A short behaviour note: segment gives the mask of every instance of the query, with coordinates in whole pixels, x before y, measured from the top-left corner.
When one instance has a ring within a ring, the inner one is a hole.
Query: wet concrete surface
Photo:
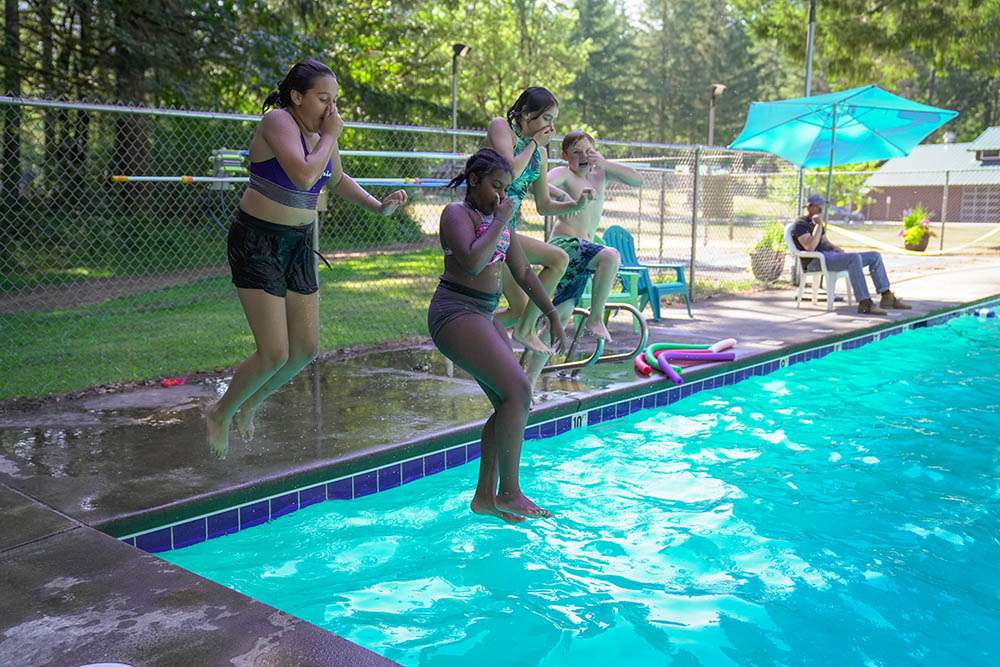
[[[273,650],[259,665],[389,664],[331,634],[199,578],[94,530],[100,528],[116,535],[145,529],[474,439],[490,408],[479,387],[427,344],[312,365],[260,407],[254,441],[244,443],[234,430],[229,458],[218,462],[205,446],[202,409],[223,391],[227,378],[53,402],[26,411],[0,407],[0,507],[4,511],[0,541],[0,664],[74,665],[111,660],[139,665],[254,664],[253,651]],[[855,307],[841,303],[829,314],[824,304],[795,306],[794,291],[779,289],[696,302],[692,321],[679,303],[663,307],[665,321],[650,324],[650,341],[709,343],[725,337],[737,338],[737,362],[776,355],[1000,295],[1000,258],[928,258],[922,261],[886,258],[896,293],[914,304],[912,311],[892,311],[889,317],[858,316]],[[611,363],[586,368],[575,378],[546,373],[538,385],[533,423],[609,401],[609,395],[642,394],[663,377],[639,378],[630,363]],[[612,320],[613,351],[631,350],[636,341],[629,319]],[[105,640],[81,628],[102,628]],[[476,470],[469,466],[470,490]]]
[[[4,594],[0,595],[0,664],[11,666],[82,665],[115,661],[138,667],[202,665],[224,665],[300,667],[304,665],[351,665],[378,667],[396,664],[315,626],[140,551],[91,528],[81,525],[0,554]]]

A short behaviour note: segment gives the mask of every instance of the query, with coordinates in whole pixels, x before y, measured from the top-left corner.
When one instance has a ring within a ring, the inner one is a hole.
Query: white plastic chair
[[[785,226],[785,238],[788,249],[793,257],[793,261],[799,261],[798,293],[796,298],[797,308],[800,307],[807,279],[811,276],[812,290],[812,305],[817,304],[820,281],[823,280],[826,288],[827,311],[832,311],[836,295],[836,283],[841,278],[845,279],[847,305],[853,305],[853,295],[848,272],[844,271],[835,272],[828,269],[824,255],[820,252],[799,250],[792,239],[792,230],[796,223],[792,222]],[[805,271],[799,258],[815,258],[819,260],[819,269]]]

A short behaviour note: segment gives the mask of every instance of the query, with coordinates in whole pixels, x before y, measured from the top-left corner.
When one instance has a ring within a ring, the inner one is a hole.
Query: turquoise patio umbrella
[[[827,200],[830,195],[833,166],[905,156],[929,134],[956,116],[957,112],[911,101],[885,91],[875,84],[833,93],[769,102],[752,102],[744,129],[730,147],[761,150],[777,155],[802,168],[829,166]]]

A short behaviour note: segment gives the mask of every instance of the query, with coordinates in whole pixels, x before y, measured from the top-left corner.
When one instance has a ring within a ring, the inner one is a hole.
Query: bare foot
[[[208,434],[207,440],[211,452],[219,459],[225,459],[228,453],[229,445],[229,422],[223,422],[222,418],[218,414],[218,409],[217,404],[212,404],[206,408],[205,413],[206,423]]]
[[[598,317],[595,319],[588,317],[583,324],[585,334],[610,342],[611,340],[611,335],[606,326],[602,317]]]
[[[511,337],[522,344],[529,350],[536,353],[544,355],[551,355],[555,352],[542,341],[532,329],[525,329],[519,326],[512,331]]]
[[[496,507],[501,510],[506,510],[530,518],[552,518],[552,513],[538,506],[520,492],[513,494],[505,494],[501,492],[497,494]]]
[[[253,420],[255,411],[243,406],[237,413],[235,417],[236,427],[244,442],[249,442],[253,439],[255,431]]]
[[[495,516],[500,518],[509,523],[519,523],[525,521],[525,517],[508,512],[502,511],[491,503],[474,498],[470,504],[470,508],[472,512],[477,514]]]

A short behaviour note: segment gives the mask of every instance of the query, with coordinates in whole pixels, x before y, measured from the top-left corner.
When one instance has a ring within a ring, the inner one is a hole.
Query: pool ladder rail
[[[637,322],[640,328],[639,342],[635,349],[627,353],[619,353],[603,356],[605,340],[597,338],[597,345],[591,356],[583,360],[571,361],[576,350],[579,339],[583,331],[582,318],[575,328],[573,339],[565,356],[565,361],[545,366],[542,372],[572,370],[571,375],[576,376],[581,369],[599,363],[605,363],[621,361],[629,361],[636,357],[646,346],[648,339],[648,326],[640,311],[631,305],[622,303],[605,304],[605,309],[611,316],[622,310],[628,311]],[[584,318],[590,315],[590,311],[582,308],[575,308],[572,315]]]

